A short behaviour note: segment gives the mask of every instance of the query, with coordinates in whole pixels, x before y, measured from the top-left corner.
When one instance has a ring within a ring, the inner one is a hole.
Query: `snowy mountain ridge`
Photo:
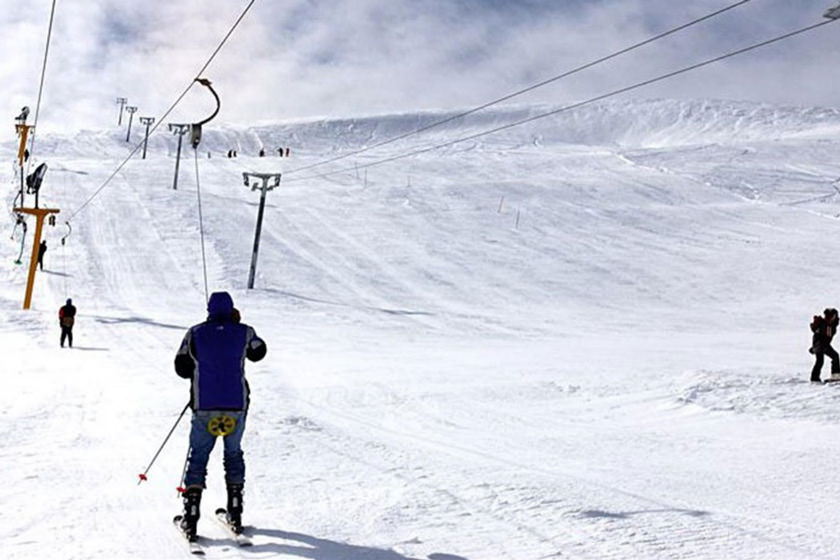
[[[262,147],[272,157],[279,147],[293,147],[297,152],[325,154],[358,149],[418,130],[448,119],[452,120],[394,144],[389,150],[407,150],[468,136],[559,110],[557,114],[474,140],[468,143],[511,148],[536,142],[546,145],[568,144],[586,146],[620,146],[624,148],[649,148],[722,142],[731,143],[789,138],[834,137],[840,130],[840,111],[828,108],[786,107],[755,103],[718,100],[652,100],[648,101],[607,101],[563,111],[564,105],[541,105],[492,107],[462,118],[455,118],[464,111],[433,111],[348,118],[314,119],[251,126],[225,125],[206,127],[201,150],[223,155],[233,148],[243,155],[256,155]],[[47,153],[59,155],[117,155],[123,147],[133,147],[143,139],[144,128],[134,122],[130,143],[124,143],[125,132],[84,131],[74,135],[47,135],[39,138],[40,149]],[[149,149],[174,153],[178,139],[162,127],[150,138]]]

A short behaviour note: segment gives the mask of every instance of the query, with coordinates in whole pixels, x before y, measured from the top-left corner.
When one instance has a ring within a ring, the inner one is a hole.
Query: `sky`
[[[676,3],[663,0],[330,0],[257,0],[204,76],[212,80],[224,103],[218,121],[242,125],[312,118],[473,107],[539,82],[735,2],[731,0],[703,0]],[[58,0],[39,119],[41,131],[109,128],[117,125],[117,96],[140,108],[135,116],[160,117],[188,85],[247,5],[248,0],[200,0],[125,2],[121,0]],[[835,0],[753,0],[723,15],[627,55],[545,87],[510,102],[561,105],[590,98],[818,21]],[[813,32],[727,62],[623,95],[638,98],[717,98],[812,106],[836,106],[840,24],[825,26]],[[0,88],[10,122],[24,104],[35,110],[52,0],[4,1],[0,15],[0,44],[5,57],[0,69]],[[199,88],[193,88],[167,121],[194,122],[209,114],[213,99]],[[0,139],[9,139],[12,132],[1,131]]]

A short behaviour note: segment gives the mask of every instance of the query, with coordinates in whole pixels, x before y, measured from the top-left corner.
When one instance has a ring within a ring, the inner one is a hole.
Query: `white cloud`
[[[241,123],[322,115],[345,115],[439,107],[470,107],[525,87],[731,3],[723,0],[677,3],[660,0],[543,1],[537,0],[258,0],[207,73],[223,98],[220,120]],[[247,0],[198,0],[127,2],[123,0],[88,0],[74,3],[58,2],[41,115],[41,129],[115,127],[118,95],[141,107],[138,115],[160,116],[183,90],[247,4]],[[557,103],[581,100],[819,20],[834,1],[793,3],[782,0],[754,0],[728,13],[629,55],[523,97],[521,101]],[[632,94],[638,97],[720,97],[812,105],[834,105],[839,27],[832,25],[782,44]],[[39,0],[5,7],[0,14],[0,47],[6,56],[0,68],[0,85],[10,121],[24,103],[34,109],[51,0]],[[194,90],[169,120],[185,122],[205,116],[211,104],[205,92]]]

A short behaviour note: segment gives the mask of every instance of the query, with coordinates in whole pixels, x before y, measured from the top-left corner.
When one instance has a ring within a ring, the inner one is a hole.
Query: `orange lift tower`
[[[53,208],[38,208],[38,194],[47,168],[46,163],[41,163],[32,174],[26,178],[27,192],[35,195],[35,204],[33,208],[20,207],[14,208],[15,212],[32,215],[36,217],[36,226],[32,246],[32,252],[31,256],[25,296],[23,304],[23,309],[30,309],[32,294],[37,266],[39,246],[40,246],[44,218],[52,214],[58,214],[61,210]]]

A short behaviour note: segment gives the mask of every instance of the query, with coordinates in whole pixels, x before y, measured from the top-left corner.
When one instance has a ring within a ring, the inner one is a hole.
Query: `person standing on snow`
[[[216,292],[210,295],[207,307],[208,317],[206,321],[189,328],[174,359],[177,376],[191,380],[191,407],[193,411],[189,440],[190,448],[184,482],[182,529],[190,540],[196,540],[202,492],[206,485],[207,464],[217,436],[223,436],[224,442],[223,460],[227,493],[227,513],[229,522],[236,533],[242,533],[242,522],[245,464],[241,444],[249,401],[249,390],[244,371],[245,358],[254,362],[264,359],[268,347],[251,326],[235,320],[233,300],[227,292]]]
[[[60,345],[63,349],[65,340],[69,341],[68,344],[72,349],[73,338],[72,331],[74,324],[74,320],[76,312],[76,307],[72,305],[72,299],[68,298],[65,305],[60,308],[58,313],[61,330]]]
[[[39,246],[37,258],[37,262],[41,270],[43,270],[43,260],[45,253],[47,250],[47,245],[46,240],[42,240]]]
[[[833,378],[836,374],[840,374],[840,357],[837,352],[831,345],[832,338],[837,331],[839,321],[837,309],[832,308],[828,308],[824,310],[823,316],[814,316],[813,320],[810,327],[813,333],[812,346],[809,351],[817,357],[811,373],[811,382],[820,382],[820,377],[821,371],[824,361],[824,356],[828,355],[831,360],[831,373]]]

